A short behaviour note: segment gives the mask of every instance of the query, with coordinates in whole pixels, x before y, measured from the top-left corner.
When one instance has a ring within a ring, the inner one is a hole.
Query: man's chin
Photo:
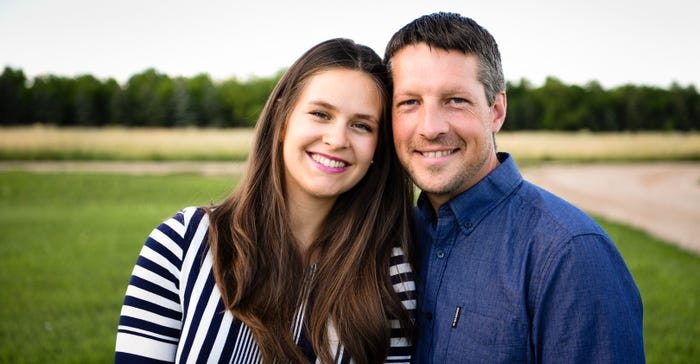
[[[454,188],[450,185],[442,183],[434,183],[437,181],[423,181],[423,183],[414,183],[424,192],[431,195],[438,196],[449,195],[454,192]]]

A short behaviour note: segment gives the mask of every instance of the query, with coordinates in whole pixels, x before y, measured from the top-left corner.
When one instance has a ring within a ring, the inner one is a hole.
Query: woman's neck
[[[325,199],[307,198],[303,199],[293,198],[290,196],[287,203],[290,220],[291,228],[295,238],[298,241],[300,252],[305,253],[318,236],[322,226],[336,199]]]

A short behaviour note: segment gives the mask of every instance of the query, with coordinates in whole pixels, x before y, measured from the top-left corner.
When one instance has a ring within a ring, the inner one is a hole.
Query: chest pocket
[[[473,311],[461,310],[457,321],[450,329],[449,342],[446,355],[446,361],[452,363],[519,363],[526,362],[529,356],[528,331],[527,326],[514,319],[489,317]]]

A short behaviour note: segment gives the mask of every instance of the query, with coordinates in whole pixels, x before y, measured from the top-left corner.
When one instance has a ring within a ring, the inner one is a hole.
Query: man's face
[[[504,91],[498,94],[493,105],[488,104],[483,86],[478,79],[478,56],[432,48],[423,43],[402,48],[391,60],[394,88],[392,107],[392,118],[395,144],[399,158],[415,183],[426,192],[435,209],[453,197],[474,185],[498,165],[493,138],[493,134],[499,131],[505,118],[506,98]]]

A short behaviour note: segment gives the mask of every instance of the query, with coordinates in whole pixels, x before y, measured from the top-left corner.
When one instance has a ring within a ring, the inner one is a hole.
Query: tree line
[[[153,69],[148,69],[131,77],[123,85],[113,79],[101,80],[89,75],[83,75],[72,78],[53,75],[43,75],[28,79],[22,70],[5,67],[0,79],[0,126],[42,124],[91,127],[110,126],[153,127],[249,127],[254,125],[272,89],[281,76],[283,70],[272,76],[240,80],[235,77],[215,83],[206,73],[192,77],[170,77]],[[566,84],[555,78],[549,78],[538,88],[525,79],[507,84],[508,108],[505,130],[614,131],[644,131],[659,130],[700,131],[700,96],[694,85],[683,87],[675,83],[668,88],[632,85],[603,89],[599,83],[593,81],[583,86]]]

